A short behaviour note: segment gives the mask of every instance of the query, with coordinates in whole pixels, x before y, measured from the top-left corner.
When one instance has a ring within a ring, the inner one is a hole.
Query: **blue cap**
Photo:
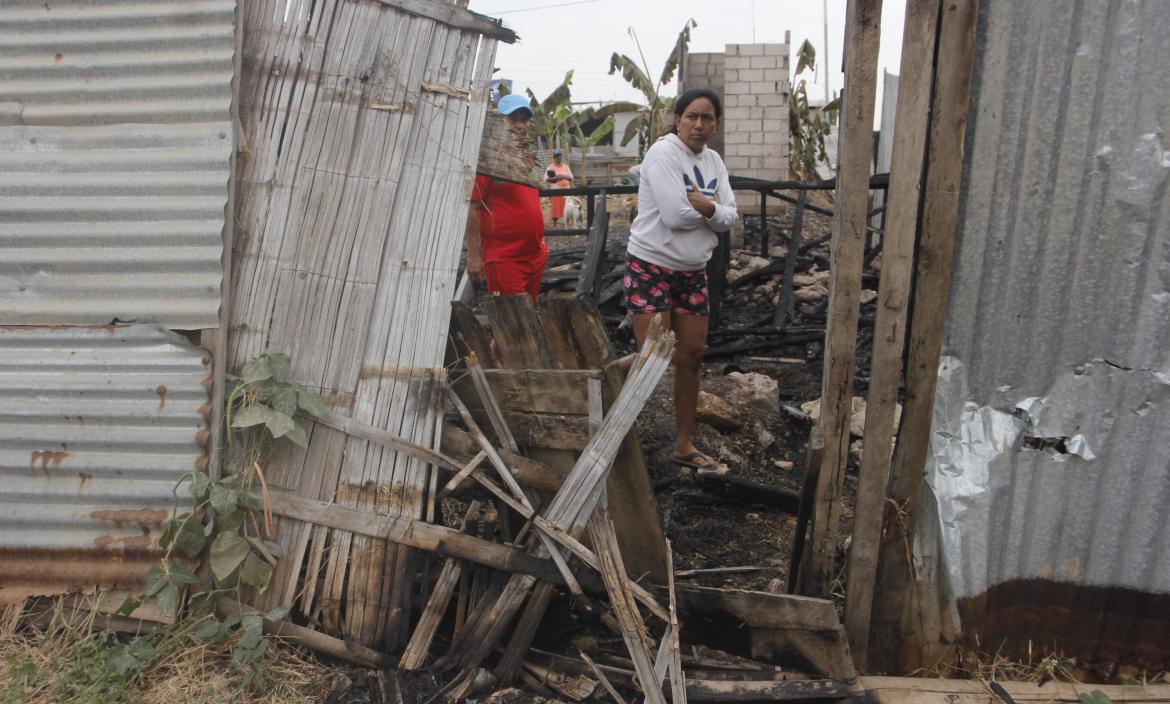
[[[529,101],[524,96],[517,94],[510,94],[500,98],[498,105],[498,110],[501,115],[507,116],[520,109],[527,110],[531,116],[532,113]]]
[[[560,148],[555,148],[553,151],[553,156],[563,156],[563,150]]]

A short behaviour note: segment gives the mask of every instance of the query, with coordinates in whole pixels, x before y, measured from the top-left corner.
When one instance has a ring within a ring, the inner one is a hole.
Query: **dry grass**
[[[8,607],[0,611],[0,701],[7,703],[54,704],[65,702],[131,702],[149,704],[244,702],[255,704],[306,704],[323,700],[337,673],[300,648],[273,639],[265,657],[268,669],[265,686],[253,692],[242,687],[243,674],[232,662],[230,645],[215,645],[184,634],[160,634],[154,638],[160,655],[147,670],[123,679],[108,669],[107,660],[127,640],[96,628],[92,620],[68,623],[57,610],[47,628],[31,626],[19,607]]]
[[[1053,654],[1034,661],[1023,662],[1007,658],[997,653],[993,654],[970,651],[959,648],[930,667],[914,672],[911,676],[934,678],[974,679],[987,682],[992,681],[1039,682],[1043,681],[1080,682],[1083,678],[1074,659]]]

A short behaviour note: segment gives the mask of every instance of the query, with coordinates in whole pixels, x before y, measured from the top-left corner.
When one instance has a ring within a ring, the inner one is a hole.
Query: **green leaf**
[[[238,533],[243,523],[243,515],[239,512],[233,512],[226,515],[219,514],[215,518],[215,525],[219,533]]]
[[[167,583],[155,597],[158,610],[163,614],[169,616],[176,615],[179,597],[179,592],[177,586],[173,583]]]
[[[652,104],[657,99],[657,93],[653,84],[642,69],[634,60],[623,54],[613,53],[610,60],[609,75],[620,71],[624,80],[645,95],[648,103]]]
[[[210,489],[211,482],[208,476],[202,472],[197,471],[191,473],[190,490],[194,499],[197,504],[201,503],[207,500],[207,496]]]
[[[158,656],[158,652],[154,645],[144,638],[140,636],[133,639],[128,645],[128,652],[145,665],[154,661]]]
[[[1080,693],[1079,696],[1080,701],[1084,704],[1112,704],[1111,698],[1105,693],[1099,690],[1095,690],[1090,693]]]
[[[142,598],[128,597],[123,602],[115,613],[115,615],[124,616],[128,617],[143,604]]]
[[[812,44],[806,39],[802,44],[798,50],[798,60],[794,75],[800,74],[805,69],[815,70],[816,60],[816,51]]]
[[[240,579],[244,584],[255,587],[262,592],[267,588],[273,572],[273,567],[252,551],[245,558],[240,569]]]
[[[232,612],[225,617],[222,623],[225,629],[233,629],[240,625],[241,621],[241,617],[239,613]]]
[[[176,537],[176,546],[187,558],[195,558],[199,556],[206,545],[206,538],[202,524],[194,514],[190,514],[181,520],[181,524]]]
[[[250,384],[272,378],[273,372],[269,355],[261,355],[248,362],[245,366],[243,372],[243,381]]]
[[[150,568],[146,577],[144,595],[148,597],[152,597],[158,594],[168,583],[166,576],[160,565],[155,565]]]
[[[165,525],[162,532],[159,537],[159,548],[165,551],[171,548],[175,541],[181,521],[173,520],[169,520]]]
[[[647,126],[648,122],[648,113],[641,113],[635,117],[628,123],[621,142],[621,146],[625,146],[637,136],[641,130]],[[644,143],[643,147],[647,149],[650,145]]]
[[[291,369],[291,361],[289,355],[282,353],[276,353],[268,355],[271,372],[271,378],[280,383],[285,383],[289,376]]]
[[[220,582],[226,582],[251,552],[247,541],[238,534],[231,532],[221,532],[216,537],[211,545],[210,558],[210,564],[213,575]]]
[[[200,581],[187,563],[182,561],[173,561],[169,567],[169,575],[170,579],[173,583],[184,584],[196,584]]]
[[[297,395],[297,403],[300,408],[314,416],[320,417],[326,414],[327,410],[324,402],[319,395],[301,387],[296,387]]]
[[[261,629],[246,629],[238,642],[239,647],[251,650],[255,648],[262,640],[263,634]]]
[[[207,640],[211,640],[219,636],[223,629],[220,623],[214,620],[209,620],[198,628],[194,634],[196,638]]]
[[[262,542],[266,549],[268,554],[277,559],[281,558],[284,554],[283,547],[277,542],[270,540],[264,540]]]
[[[232,427],[239,428],[243,428],[263,424],[267,421],[269,414],[275,412],[271,408],[261,403],[254,403],[240,410],[234,417],[232,423]]]
[[[142,664],[139,660],[129,653],[127,649],[123,648],[107,659],[106,666],[109,671],[121,677],[126,677],[136,671]]]
[[[276,622],[283,620],[287,617],[291,610],[289,606],[280,606],[271,610],[265,614],[264,618],[269,621]]]
[[[234,513],[238,504],[238,497],[236,491],[227,487],[219,483],[217,483],[212,486],[210,493],[210,502],[212,507],[219,516],[225,516]],[[224,532],[222,525],[219,531]]]
[[[298,394],[296,389],[292,387],[282,385],[276,389],[269,398],[269,402],[271,406],[276,412],[289,416],[295,415],[297,407],[297,398]]]
[[[303,428],[296,426],[285,435],[289,440],[301,448],[307,448],[308,444],[308,437],[306,432]]]

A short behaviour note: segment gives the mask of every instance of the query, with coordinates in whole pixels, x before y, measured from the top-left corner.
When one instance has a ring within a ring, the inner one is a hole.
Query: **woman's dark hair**
[[[721,101],[717,94],[709,88],[695,88],[686,91],[676,98],[673,109],[675,117],[681,117],[685,112],[687,107],[696,100],[702,98],[708,99],[712,104],[714,108],[716,118],[721,120],[722,114]],[[677,133],[677,129],[673,123],[667,126],[666,133]]]

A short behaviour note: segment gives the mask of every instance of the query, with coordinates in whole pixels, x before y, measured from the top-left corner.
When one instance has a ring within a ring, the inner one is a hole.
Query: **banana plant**
[[[650,79],[651,73],[635,31],[632,27],[627,30],[638,49],[641,65],[628,55],[613,53],[610,60],[609,75],[621,71],[622,78],[645,97],[646,103],[642,105],[635,104],[638,114],[628,125],[622,137],[621,145],[626,145],[636,136],[640,138],[639,147],[640,155],[644,153],[654,139],[661,135],[671,120],[674,98],[661,95],[662,88],[669,84],[686,54],[692,28],[698,27],[694,19],[688,19],[677,37],[675,46],[665,62],[657,81]]]
[[[790,93],[789,117],[790,121],[790,141],[789,164],[792,175],[799,180],[815,179],[817,163],[830,161],[825,146],[825,140],[831,132],[840,107],[840,98],[835,99],[819,109],[810,109],[805,79],[798,82],[794,79],[805,70],[816,71],[816,51],[811,43],[805,39],[798,51],[798,59],[793,78],[793,88]]]

